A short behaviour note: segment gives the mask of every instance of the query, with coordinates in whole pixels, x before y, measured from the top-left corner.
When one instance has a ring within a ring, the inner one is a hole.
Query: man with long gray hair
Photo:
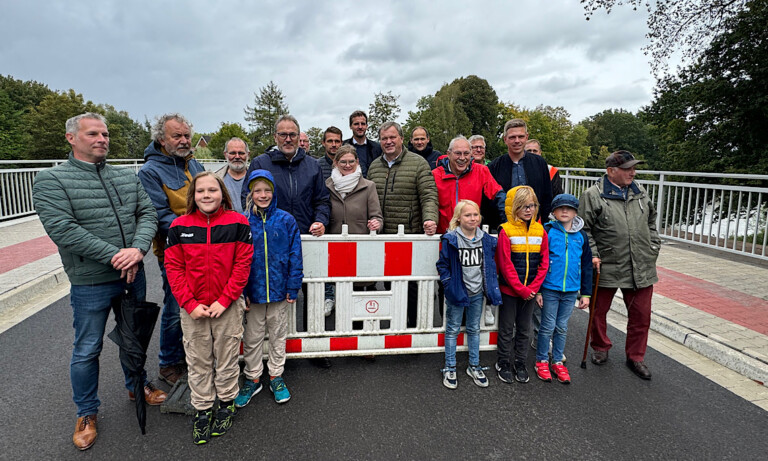
[[[173,220],[186,212],[186,199],[188,187],[193,177],[205,169],[194,159],[191,147],[192,129],[191,125],[185,117],[177,113],[170,113],[158,118],[151,131],[152,140],[144,152],[145,162],[138,175],[157,212],[158,227],[156,236],[153,241],[155,254],[161,269],[164,294],[164,303],[160,326],[159,378],[172,386],[183,375],[186,367],[180,320],[180,308],[170,288],[164,266],[164,249],[169,228]]]

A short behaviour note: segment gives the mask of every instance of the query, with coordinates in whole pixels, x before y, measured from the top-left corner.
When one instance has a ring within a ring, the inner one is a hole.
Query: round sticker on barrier
[[[379,309],[379,303],[375,300],[369,300],[365,305],[365,310],[371,314],[375,314]]]

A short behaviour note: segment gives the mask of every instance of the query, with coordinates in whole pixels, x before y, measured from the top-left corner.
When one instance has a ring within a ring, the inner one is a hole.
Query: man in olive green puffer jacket
[[[108,165],[105,161],[109,145],[109,135],[104,117],[94,113],[87,113],[69,119],[66,124],[66,138],[73,148],[67,162],[38,173],[33,188],[33,199],[40,219],[49,236],[58,247],[65,270],[71,283],[70,301],[73,311],[75,334],[70,371],[73,394],[78,419],[73,437],[74,445],[81,450],[90,449],[97,437],[96,416],[100,403],[98,396],[99,357],[112,298],[121,295],[126,287],[132,287],[139,301],[145,299],[146,285],[142,261],[151,244],[157,225],[156,211],[138,178],[130,169]],[[145,402],[157,406],[165,400],[166,394],[152,385],[143,371]],[[126,387],[129,391],[129,398],[133,398],[134,377],[124,368]]]
[[[398,225],[403,224],[405,234],[425,233],[432,236],[436,231],[438,216],[438,202],[436,185],[428,164],[424,158],[403,148],[403,134],[401,126],[394,122],[386,122],[380,126],[379,135],[383,154],[372,162],[368,171],[368,179],[376,184],[384,220],[384,233],[390,234],[397,233]]]
[[[608,360],[608,351],[613,346],[607,335],[606,316],[617,289],[621,289],[628,314],[626,345],[626,365],[642,379],[651,380],[651,373],[644,361],[651,318],[651,303],[654,284],[658,281],[656,264],[661,242],[656,225],[657,212],[654,205],[644,188],[634,180],[636,164],[645,162],[636,159],[628,151],[616,151],[606,158],[606,174],[581,195],[579,213],[585,224],[583,229],[587,233],[593,256],[593,264],[600,273],[599,286],[593,295],[595,300],[591,345],[593,349],[592,362],[600,366]]]

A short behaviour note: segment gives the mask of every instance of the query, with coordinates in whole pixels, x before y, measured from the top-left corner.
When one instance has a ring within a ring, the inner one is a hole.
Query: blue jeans
[[[92,285],[72,285],[70,299],[73,311],[73,325],[75,332],[70,370],[73,399],[77,407],[77,417],[97,414],[100,403],[98,396],[99,356],[102,349],[106,323],[112,308],[110,302],[113,297],[121,295],[125,284],[123,280]],[[146,284],[144,270],[140,269],[132,285],[139,300],[144,300],[146,295]],[[124,367],[126,389],[133,391],[134,382]],[[146,371],[142,375],[146,385]]]
[[[182,331],[180,317],[180,307],[175,298],[168,282],[164,265],[160,263],[164,295],[160,325],[159,360],[159,368],[169,367],[181,363],[185,361],[185,354],[182,339]]]
[[[469,297],[469,304],[466,315],[466,331],[468,339],[469,364],[473,366],[479,366],[479,345],[480,323],[482,315],[484,293],[480,293]],[[446,310],[445,353],[445,367],[451,369],[456,369],[456,350],[457,338],[460,332],[464,307],[460,306],[456,306],[445,300]]]
[[[553,347],[552,353],[554,362],[561,362],[563,357],[569,319],[572,313],[578,292],[562,292],[541,288],[543,303],[541,315],[541,323],[538,335],[538,340],[536,356],[537,361],[548,360],[549,344],[552,339]]]

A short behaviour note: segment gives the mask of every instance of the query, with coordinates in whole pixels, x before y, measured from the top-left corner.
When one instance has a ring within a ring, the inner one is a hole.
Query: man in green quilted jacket
[[[98,395],[99,357],[112,297],[121,295],[126,287],[131,286],[140,302],[145,298],[146,286],[142,260],[149,249],[157,227],[156,211],[138,178],[130,169],[112,166],[105,162],[109,147],[109,134],[104,116],[93,113],[86,113],[70,118],[66,123],[66,138],[72,147],[68,161],[38,173],[33,188],[33,199],[40,219],[49,236],[56,244],[71,285],[70,299],[73,311],[75,335],[70,370],[73,398],[77,408],[77,422],[72,441],[79,450],[86,450],[92,446],[97,436],[96,416],[100,403]],[[147,404],[158,405],[165,400],[166,394],[152,385],[143,372],[144,393]],[[133,377],[124,369],[126,387],[132,400]]]

